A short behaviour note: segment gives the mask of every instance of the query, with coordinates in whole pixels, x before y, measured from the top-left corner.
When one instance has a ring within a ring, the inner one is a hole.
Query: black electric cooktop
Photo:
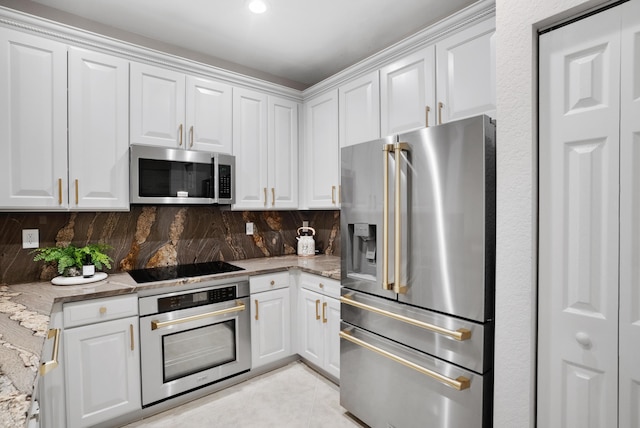
[[[143,269],[138,269],[129,271],[130,276],[138,283],[144,283],[167,280],[216,274],[225,273],[236,271],[244,270],[244,269],[222,261],[209,262],[190,264],[162,267]]]

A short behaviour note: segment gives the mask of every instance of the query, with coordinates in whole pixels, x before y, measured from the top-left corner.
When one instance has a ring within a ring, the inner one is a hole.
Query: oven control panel
[[[157,298],[158,312],[161,313],[190,308],[199,306],[212,304],[226,301],[236,299],[237,295],[235,285],[213,289],[165,297]]]

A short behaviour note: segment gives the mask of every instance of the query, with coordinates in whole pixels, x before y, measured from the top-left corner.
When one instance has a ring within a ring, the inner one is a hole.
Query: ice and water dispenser
[[[352,223],[348,225],[351,255],[349,264],[347,267],[348,271],[348,275],[373,280],[376,278],[376,262],[377,258],[376,249],[376,225],[364,223]]]

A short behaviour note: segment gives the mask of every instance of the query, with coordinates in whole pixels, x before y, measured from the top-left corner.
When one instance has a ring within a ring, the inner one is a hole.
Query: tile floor
[[[178,407],[140,421],[127,425],[126,428],[167,428],[172,427],[205,428],[266,428],[270,427],[287,428],[360,428],[364,426],[347,414],[344,408],[339,405],[339,390],[337,386],[298,360],[281,368]]]

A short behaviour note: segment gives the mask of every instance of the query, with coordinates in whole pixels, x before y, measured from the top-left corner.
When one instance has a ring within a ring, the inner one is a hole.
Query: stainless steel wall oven
[[[143,297],[139,298],[142,378],[142,404],[146,406],[250,370],[251,363],[249,296],[249,282],[244,276],[241,281],[215,280],[201,283],[197,289]]]

